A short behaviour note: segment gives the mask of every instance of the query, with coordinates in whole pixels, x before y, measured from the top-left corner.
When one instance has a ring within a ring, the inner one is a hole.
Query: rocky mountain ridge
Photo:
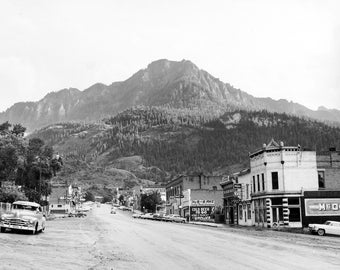
[[[302,105],[284,100],[274,100],[270,98],[257,98],[228,84],[222,82],[205,71],[201,70],[191,62],[186,60],[178,62],[161,59],[148,65],[146,69],[140,70],[125,81],[115,82],[110,85],[106,85],[99,83],[93,85],[83,91],[73,88],[65,89],[47,94],[44,98],[37,102],[21,102],[15,104],[4,112],[0,113],[0,122],[20,123],[27,127],[29,131],[51,124],[63,121],[97,121],[116,114],[129,108],[140,105],[149,106],[162,106],[174,108],[186,108],[203,112],[212,110],[221,115],[225,112],[240,109],[252,111],[265,110],[272,112],[285,113],[340,124],[340,110],[329,110],[323,107],[316,111],[311,110]]]

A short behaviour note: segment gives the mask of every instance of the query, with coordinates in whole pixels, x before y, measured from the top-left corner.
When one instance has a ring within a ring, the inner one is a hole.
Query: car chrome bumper
[[[30,225],[13,225],[4,223],[0,223],[0,227],[9,229],[20,230],[34,231],[35,229],[35,228],[34,224]]]

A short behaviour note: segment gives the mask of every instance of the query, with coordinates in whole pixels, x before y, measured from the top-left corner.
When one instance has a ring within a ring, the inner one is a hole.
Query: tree
[[[18,200],[26,200],[28,199],[23,192],[16,190],[12,190],[8,192],[0,191],[0,202],[11,203]]]
[[[111,202],[113,199],[112,195],[105,195],[103,198],[103,199],[102,203]]]
[[[118,199],[121,204],[124,204],[125,203],[125,199],[123,194],[121,194]]]
[[[151,212],[155,212],[156,210],[157,204],[158,206],[161,202],[161,198],[160,193],[156,191],[150,194],[142,194],[141,197],[141,207],[142,209],[146,209]]]
[[[20,124],[15,124],[13,127],[12,132],[14,135],[19,136],[24,136],[24,134],[26,130],[27,129]]]
[[[95,197],[90,191],[86,191],[84,199],[86,200],[84,201],[95,201]]]
[[[0,188],[2,181],[15,181],[16,184],[22,186],[22,189],[29,200],[41,203],[43,197],[47,197],[51,192],[51,188],[49,181],[53,175],[56,176],[56,171],[60,170],[62,162],[59,156],[56,162],[52,163],[53,151],[52,147],[45,145],[45,142],[39,138],[33,138],[28,141],[24,138],[23,138],[26,128],[19,124],[14,125],[11,130],[11,125],[8,121],[0,125]]]

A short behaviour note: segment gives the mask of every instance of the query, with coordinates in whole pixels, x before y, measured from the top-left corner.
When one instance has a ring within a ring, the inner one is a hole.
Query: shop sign
[[[192,205],[215,205],[215,201],[213,200],[192,200]]]
[[[306,216],[340,216],[340,199],[335,198],[333,199],[305,199],[305,210]]]
[[[200,221],[207,221],[211,220],[210,217],[211,215],[214,211],[215,207],[213,206],[195,206],[190,208],[191,220]]]
[[[241,189],[242,188],[242,184],[240,183],[234,183],[234,188],[237,189]]]

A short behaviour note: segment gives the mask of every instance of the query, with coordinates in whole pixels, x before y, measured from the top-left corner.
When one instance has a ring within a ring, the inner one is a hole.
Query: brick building
[[[340,190],[340,151],[336,151],[336,148],[329,148],[329,151],[317,152],[317,165],[318,173],[319,189],[331,190],[336,189]]]

